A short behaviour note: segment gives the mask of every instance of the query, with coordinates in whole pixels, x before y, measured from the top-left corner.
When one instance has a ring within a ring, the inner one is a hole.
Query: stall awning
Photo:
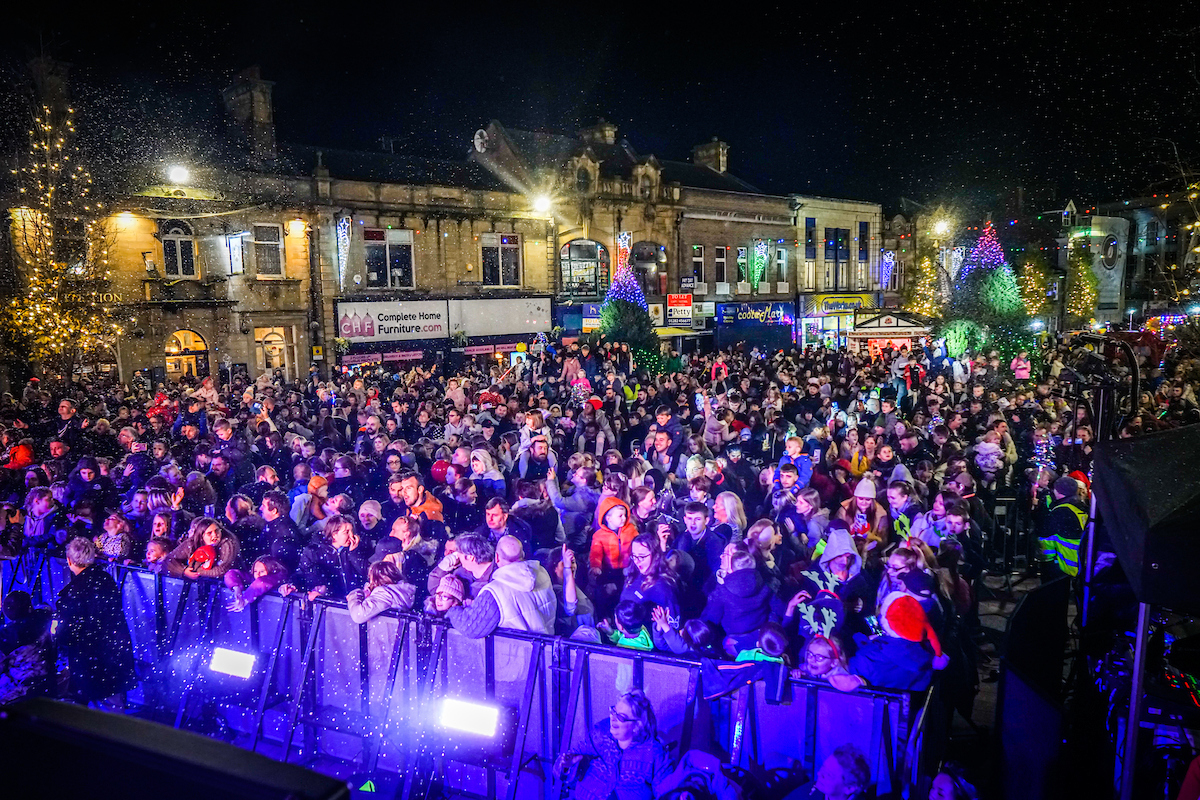
[[[658,327],[656,332],[660,338],[669,338],[677,336],[690,336],[708,333],[708,331],[691,329],[692,328],[668,327]]]
[[[915,338],[929,335],[929,328],[889,328],[885,329],[871,328],[873,329],[860,330],[856,329],[848,333],[848,338],[862,340],[878,338],[884,339],[889,338]]]

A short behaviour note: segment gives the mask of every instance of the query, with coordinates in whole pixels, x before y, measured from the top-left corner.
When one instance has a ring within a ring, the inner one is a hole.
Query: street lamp
[[[533,206],[534,210],[539,214],[548,214],[551,208],[551,199],[546,195],[539,195],[534,199]]]
[[[944,220],[938,220],[934,226],[934,233],[940,237],[945,235],[949,230],[949,223]]]
[[[172,184],[184,184],[190,179],[190,173],[188,169],[181,165],[174,165],[169,168],[168,173],[168,178]]]

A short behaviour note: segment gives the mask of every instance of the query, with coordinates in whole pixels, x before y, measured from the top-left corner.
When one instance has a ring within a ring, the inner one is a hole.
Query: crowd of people
[[[646,375],[623,345],[544,347],[516,366],[415,367],[397,372],[376,366],[288,383],[271,374],[219,384],[209,377],[153,387],[140,372],[130,386],[102,382],[28,386],[0,399],[0,559],[41,551],[65,559],[74,577],[58,597],[56,642],[48,638],[49,615],[19,591],[5,597],[0,700],[54,690],[53,644],[67,654],[70,697],[115,706],[137,680],[118,590],[103,563],[138,564],[177,578],[219,580],[232,589],[231,611],[240,611],[267,593],[343,599],[358,624],[390,609],[437,615],[465,636],[480,638],[502,627],[716,661],[759,662],[850,692],[864,686],[922,692],[937,677],[947,707],[969,717],[978,686],[977,591],[994,543],[993,497],[1013,491],[1037,528],[1045,571],[1077,574],[1094,436],[1087,415],[1056,392],[1062,362],[1055,353],[1002,361],[996,352],[954,359],[928,344],[871,354],[826,348],[764,354],[749,347],[703,355],[671,352],[662,375]],[[637,693],[624,696],[601,727],[607,734],[578,785],[578,797],[647,796],[675,767],[655,739],[649,702]],[[1147,364],[1144,394],[1121,435],[1189,421],[1197,409],[1190,383]],[[852,742],[829,758],[816,781],[826,797],[850,797],[869,780],[867,762]],[[961,773],[941,781],[942,797],[973,797]],[[646,769],[617,769],[622,758],[645,761]]]

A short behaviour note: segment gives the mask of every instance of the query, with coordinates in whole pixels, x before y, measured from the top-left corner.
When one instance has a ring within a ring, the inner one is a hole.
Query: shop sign
[[[855,310],[869,307],[874,302],[871,294],[817,294],[815,298],[815,308],[813,313],[821,315],[839,315],[852,314]]]
[[[490,354],[495,353],[495,346],[491,345],[476,345],[464,348],[463,353],[468,356]]]
[[[377,342],[445,338],[449,335],[449,314],[446,301],[379,301],[375,302],[339,302],[338,307],[338,328],[340,336],[355,342]]]
[[[381,361],[381,355],[378,353],[370,353],[372,354],[352,355],[341,356],[340,363],[346,366],[358,365],[370,363],[376,363]]]
[[[698,303],[693,302],[693,318],[699,318],[712,317],[716,315],[716,301],[703,301]]]
[[[693,292],[695,288],[696,280],[694,276],[680,276],[680,289],[685,290],[689,292]]]
[[[784,302],[760,302],[756,303],[724,304],[717,305],[717,323],[724,326],[743,327],[765,325],[794,325],[795,317],[793,304]]]
[[[592,303],[587,303],[582,306],[583,310],[582,317],[581,328],[583,332],[587,332],[600,328],[600,304]]]
[[[314,361],[323,361],[323,346],[313,346],[311,359]]]
[[[693,296],[689,294],[669,294],[667,298],[666,326],[690,328],[692,323],[693,313]]]
[[[423,358],[423,351],[394,351],[383,353],[382,359],[384,362],[395,361],[419,360]]]

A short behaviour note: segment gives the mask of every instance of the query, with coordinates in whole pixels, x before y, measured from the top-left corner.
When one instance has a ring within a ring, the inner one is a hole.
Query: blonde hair
[[[722,492],[715,497],[714,507],[719,505],[724,507],[730,523],[735,526],[737,532],[746,530],[747,522],[742,502],[738,496],[732,492]]]

